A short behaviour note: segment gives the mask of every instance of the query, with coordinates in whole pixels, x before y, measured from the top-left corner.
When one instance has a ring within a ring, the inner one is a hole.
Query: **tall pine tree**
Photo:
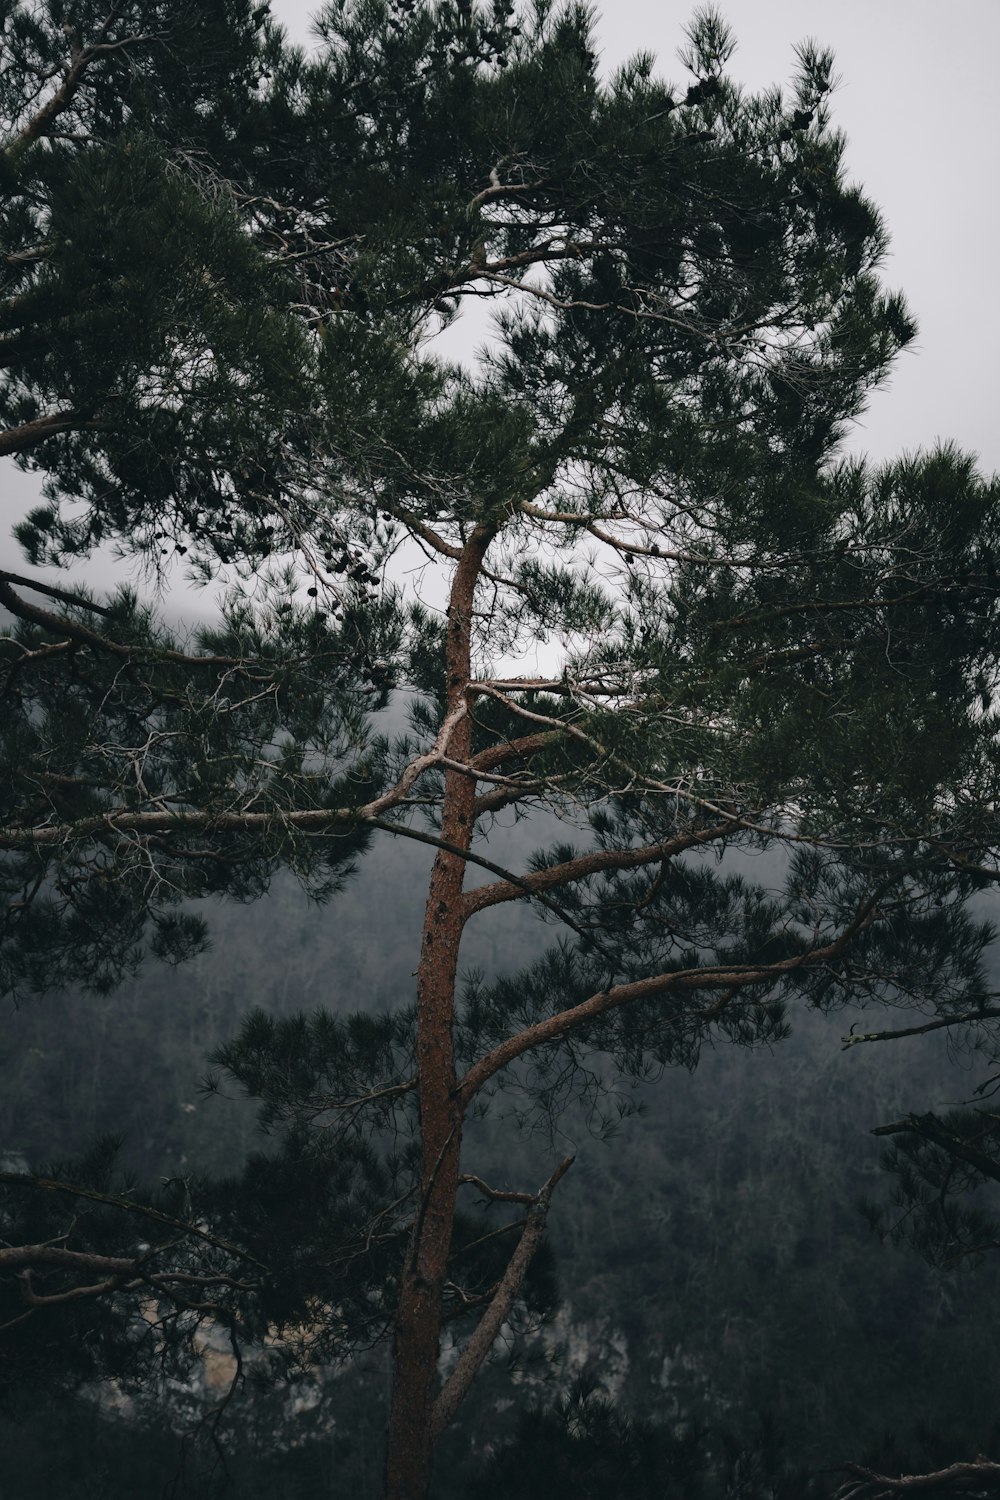
[[[988,1019],[981,953],[991,933],[967,911],[968,896],[994,877],[998,493],[950,448],[878,468],[838,455],[843,432],[915,329],[903,302],[878,281],[887,239],[875,208],[843,177],[843,140],[830,124],[831,57],[804,47],[790,94],[746,95],[726,74],[732,38],[712,11],[691,23],[682,85],[666,85],[642,56],[602,83],[584,9],[361,0],[324,9],[317,54],[287,49],[260,6],[7,6],[5,16],[1,449],[46,476],[46,499],[17,530],[30,562],[59,565],[107,542],[156,566],[176,555],[231,586],[221,624],[181,637],[127,590],[108,600],[5,572],[0,601],[13,620],[2,650],[2,985],[14,996],[75,978],[108,987],[150,951],[180,961],[205,939],[185,900],[217,891],[250,900],[287,864],[326,898],[372,838],[420,840],[434,850],[412,1002],[393,1017],[275,1023],[257,1013],[218,1061],[289,1131],[281,1154],[193,1206],[159,1205],[164,1239],[113,1250],[86,1219],[52,1252],[37,1221],[5,1252],[26,1303],[4,1335],[23,1343],[66,1302],[121,1309],[152,1290],[184,1318],[308,1330],[313,1353],[391,1331],[395,1358],[385,1491],[390,1500],[424,1500],[436,1445],[530,1284],[564,1159],[538,1190],[487,1185],[462,1147],[467,1119],[506,1087],[551,1119],[566,1101],[696,1059],[707,1038],[767,1043],[784,1035],[786,1006],[871,1002]],[[520,974],[460,980],[460,942],[469,923],[510,902],[529,902],[557,931],[552,949]],[[488,843],[496,821],[541,809],[565,831],[524,868],[506,868]],[[447,329],[467,306],[491,310],[489,341],[471,366],[448,358]],[[93,1166],[83,1187],[110,1212],[133,1213]],[[768,888],[737,852],[781,851]],[[397,693],[409,731],[388,735],[374,716]],[[461,1207],[468,1196],[521,1214],[500,1226]],[[446,1323],[464,1340],[446,1379],[438,1360]]]

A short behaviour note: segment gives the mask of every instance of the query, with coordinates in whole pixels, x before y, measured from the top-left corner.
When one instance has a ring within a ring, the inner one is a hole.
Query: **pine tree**
[[[614,1082],[694,1063],[709,1038],[768,1044],[784,1035],[788,1004],[884,1003],[988,1020],[981,954],[991,935],[966,903],[994,875],[998,492],[951,448],[877,468],[839,456],[842,435],[915,327],[877,277],[887,240],[876,210],[843,176],[843,140],[830,125],[831,57],[804,47],[791,94],[745,95],[725,74],[732,38],[708,10],[689,27],[685,87],[668,87],[641,56],[603,84],[583,9],[361,0],[324,9],[315,57],[286,49],[261,8],[136,4],[113,13],[9,5],[4,158],[3,450],[46,475],[46,500],[17,531],[31,563],[60,563],[107,540],[155,566],[172,553],[232,585],[221,624],[180,639],[130,592],[106,600],[3,573],[0,600],[15,622],[2,644],[3,988],[15,996],[78,976],[100,989],[153,953],[180,961],[205,939],[183,902],[214,891],[250,900],[287,864],[327,898],[372,837],[419,840],[434,848],[413,1005],[389,1019],[271,1021],[257,1013],[217,1061],[288,1131],[288,1160],[211,1191],[188,1218],[268,1266],[273,1324],[309,1329],[315,1350],[351,1341],[318,1266],[358,1279],[358,1307],[394,1336],[394,1380],[385,1490],[391,1500],[424,1500],[436,1447],[500,1332],[527,1299],[564,1158],[536,1190],[486,1184],[462,1148],[466,1124],[499,1089],[516,1090],[526,1116],[554,1119],[570,1097],[614,1113]],[[514,976],[459,978],[462,932],[485,910],[528,901],[558,932],[546,956]],[[566,831],[521,870],[494,859],[488,837],[498,820],[542,810]],[[493,309],[491,341],[470,370],[433,342],[469,304]],[[330,1202],[306,1185],[299,1258],[279,1234],[283,1181],[311,1182],[337,1167]],[[83,1290],[86,1262],[16,1261],[47,1280],[29,1313]],[[134,1252],[93,1300],[150,1284]],[[253,1326],[236,1262],[225,1262],[232,1327]],[[397,693],[411,727],[392,736],[373,717]],[[438,1381],[442,1328],[464,1331],[458,1362]],[[769,886],[738,857],[774,850]],[[444,608],[424,604],[412,571],[437,581]],[[156,1286],[175,1305],[188,1261]]]

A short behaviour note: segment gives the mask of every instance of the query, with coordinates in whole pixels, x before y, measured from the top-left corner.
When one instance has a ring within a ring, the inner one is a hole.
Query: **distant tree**
[[[875,1128],[872,1133],[889,1141],[882,1165],[894,1181],[889,1204],[865,1203],[862,1207],[872,1226],[884,1240],[916,1249],[929,1263],[946,1271],[969,1270],[1000,1248],[1000,1118],[988,1105],[971,1103],[940,1115],[933,1112],[912,1113]],[[1000,1463],[980,1453],[970,1460],[964,1456],[928,1464],[926,1456],[907,1453],[905,1447],[891,1473],[889,1464],[850,1464],[850,1477],[838,1492],[839,1500],[878,1500],[898,1494],[973,1495],[990,1500],[1000,1493]],[[971,1032],[994,1070],[998,1059],[995,1037],[977,1034],[975,1022],[958,1016],[947,1028],[957,1039]],[[877,1041],[912,1032],[923,1033],[940,1027],[944,1018],[894,1033],[874,1033],[848,1041]],[[980,1099],[996,1091],[995,1073],[975,1090]]]
[[[197,576],[231,582],[222,624],[181,639],[128,591],[106,601],[6,572],[0,602],[15,622],[0,644],[4,989],[17,996],[77,976],[104,988],[151,952],[180,961],[206,937],[183,900],[216,891],[250,900],[285,863],[326,898],[372,837],[418,839],[435,849],[411,1006],[390,1017],[251,1018],[217,1060],[288,1134],[287,1153],[191,1203],[184,1250],[198,1225],[269,1266],[264,1316],[304,1337],[311,1358],[390,1331],[395,1353],[386,1496],[424,1500],[436,1447],[502,1330],[544,1295],[529,1288],[564,1159],[536,1191],[485,1182],[462,1147],[467,1124],[503,1088],[523,1115],[553,1118],[571,1097],[614,1116],[614,1081],[695,1063],[707,1038],[769,1043],[785,1034],[785,1005],[892,1004],[985,1024],[993,1017],[979,956],[992,935],[966,903],[995,873],[998,494],[951,448],[877,468],[838,457],[838,443],[914,325],[876,276],[886,241],[877,212],[843,177],[843,139],[829,126],[830,56],[802,48],[792,94],[745,95],[724,73],[733,42],[712,11],[688,28],[687,85],[670,89],[641,56],[602,84],[584,10],[366,1],[324,9],[315,56],[284,49],[261,7],[9,9],[3,226],[6,451],[47,474],[47,501],[17,531],[32,563],[61,563],[105,540],[152,563],[186,551]],[[462,932],[488,909],[529,901],[561,934],[544,958],[513,976],[459,978]],[[20,1253],[33,1290],[17,1338],[58,1303],[97,1298],[85,1264]],[[491,829],[540,809],[565,824],[565,837],[518,870],[493,857]],[[432,342],[466,305],[494,309],[489,343],[469,370]],[[720,856],[781,849],[785,874],[769,888]],[[135,1259],[103,1288],[111,1303],[169,1280]],[[371,715],[405,693],[410,732],[391,737]],[[443,1330],[463,1339],[446,1377],[438,1375]],[[236,1295],[227,1317],[257,1326]]]
[[[773,1423],[760,1417],[745,1436],[688,1423],[677,1426],[630,1421],[600,1390],[591,1374],[577,1379],[563,1398],[550,1408],[522,1413],[515,1437],[497,1448],[475,1476],[475,1491],[487,1500],[502,1500],[515,1492],[530,1500],[676,1500],[718,1500],[738,1494],[742,1500],[807,1500],[828,1493],[805,1473],[791,1468]]]

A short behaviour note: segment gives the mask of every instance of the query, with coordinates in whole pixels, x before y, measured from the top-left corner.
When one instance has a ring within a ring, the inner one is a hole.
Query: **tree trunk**
[[[456,1091],[453,1031],[455,988],[460,941],[465,920],[461,900],[466,862],[459,854],[438,850],[428,890],[417,979],[417,1086],[421,1135],[421,1177],[414,1226],[402,1274],[394,1343],[394,1361],[386,1469],[386,1500],[427,1500],[433,1459],[432,1410],[436,1394],[443,1297],[452,1234],[460,1163],[463,1108]],[[472,611],[476,580],[493,530],[478,526],[462,552],[452,585],[446,654],[449,712],[462,702],[469,682]],[[467,850],[472,841],[475,779],[450,770],[445,777],[441,838],[450,845]],[[447,752],[451,760],[467,761],[471,748],[471,720],[463,716],[456,725]]]

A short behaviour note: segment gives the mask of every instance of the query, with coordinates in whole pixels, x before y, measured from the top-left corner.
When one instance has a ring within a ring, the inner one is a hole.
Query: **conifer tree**
[[[214,1277],[212,1313],[238,1327],[307,1329],[312,1356],[388,1330],[395,1350],[386,1496],[424,1500],[436,1447],[498,1336],[532,1291],[551,1201],[571,1162],[557,1159],[541,1188],[485,1183],[462,1145],[467,1119],[505,1088],[551,1119],[570,1097],[606,1101],[608,1082],[694,1063],[708,1038],[768,1043],[784,1035],[788,1004],[882,1003],[989,1021],[981,954],[991,935],[966,903],[995,873],[998,492],[951,448],[877,467],[839,456],[843,434],[915,326],[877,276],[887,239],[875,208],[843,176],[843,140],[830,124],[831,57],[803,47],[791,93],[745,94],[725,73],[733,40],[710,10],[689,27],[684,84],[669,87],[643,56],[602,82],[584,9],[362,0],[326,7],[314,57],[286,48],[260,6],[7,6],[3,168],[2,450],[46,475],[46,499],[17,530],[30,562],[60,564],[108,541],[156,566],[175,553],[231,586],[220,626],[180,636],[130,591],[105,600],[9,572],[0,576],[2,693],[3,989],[16,996],[75,978],[107,987],[150,952],[180,961],[205,939],[183,902],[215,891],[250,900],[286,865],[326,898],[372,838],[420,840],[434,851],[412,1003],[390,1018],[272,1020],[256,1013],[217,1061],[288,1131],[284,1156],[205,1196],[156,1248],[170,1263],[151,1273],[146,1246],[98,1268],[88,1243],[13,1247],[31,1293],[17,1339],[64,1301],[114,1304],[145,1288],[197,1319],[184,1277]],[[542,960],[510,976],[459,978],[466,926],[510,902],[530,903],[557,934]],[[493,858],[492,826],[542,809],[565,832],[522,869]],[[492,310],[491,338],[472,368],[448,359],[442,334],[468,306]],[[774,849],[783,873],[767,886],[734,858]],[[373,716],[397,693],[410,729],[387,735]],[[446,1324],[460,1329],[461,1350],[443,1382],[437,1362]],[[204,1271],[185,1258],[207,1222],[216,1258]],[[289,1182],[302,1184],[297,1250],[287,1232]],[[269,1273],[264,1292],[239,1260],[244,1252]]]

